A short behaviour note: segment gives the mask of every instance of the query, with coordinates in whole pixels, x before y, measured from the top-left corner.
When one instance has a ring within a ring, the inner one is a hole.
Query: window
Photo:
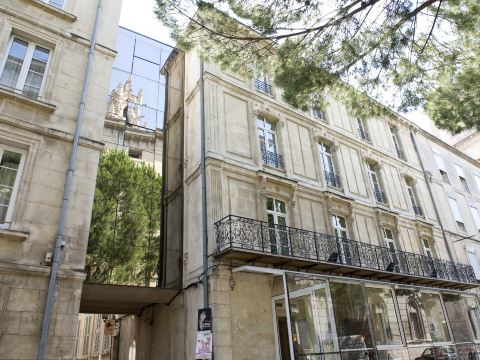
[[[82,355],[88,355],[90,338],[91,324],[92,316],[88,314],[85,320],[83,338],[83,344]]]
[[[467,182],[465,176],[463,169],[457,164],[455,164],[456,171],[459,177],[462,187],[465,192],[470,193],[469,187]]]
[[[264,74],[258,74],[255,79],[255,87],[258,91],[271,95],[273,94],[272,87],[269,83],[268,75]]]
[[[325,176],[325,180],[327,185],[335,187],[341,187],[339,175],[336,175],[332,152],[331,150],[331,146],[322,142],[318,144],[318,148],[321,159],[324,172]]]
[[[480,176],[476,174],[474,174],[475,183],[476,183],[479,194],[480,192]]]
[[[5,224],[11,221],[13,207],[20,180],[24,159],[23,153],[5,146],[0,145],[0,227]]]
[[[366,131],[366,127],[363,120],[360,118],[356,118],[358,128],[358,133],[360,138],[365,141],[370,142],[370,140],[368,132]]]
[[[341,238],[345,239],[348,237],[347,234],[347,230],[346,221],[344,217],[336,215],[332,215],[331,218],[334,234],[337,238]]]
[[[428,239],[424,238],[422,238],[422,243],[425,255],[430,258],[431,258],[435,257],[433,255],[432,248]]]
[[[395,151],[399,159],[405,160],[405,156],[401,146],[400,139],[399,135],[398,130],[395,126],[390,126],[390,130],[392,138],[394,145]]]
[[[350,240],[348,240],[348,234],[346,220],[344,217],[337,215],[332,215],[331,217],[332,227],[334,235],[337,239],[338,247],[340,254],[336,254],[341,256],[342,262],[348,264],[352,264],[353,257],[353,253],[352,244]],[[335,263],[336,261],[339,259],[335,259]]]
[[[474,220],[475,225],[478,231],[479,230],[480,232],[480,218],[478,210],[476,206],[472,203],[471,202],[469,206],[471,214]]]
[[[443,182],[450,184],[450,183],[446,169],[445,163],[443,160],[443,159],[440,154],[436,150],[432,149],[434,155],[435,161],[439,170],[441,177]]]
[[[63,8],[65,0],[40,0],[54,7],[61,9]]]
[[[449,204],[454,216],[454,218],[460,231],[466,232],[466,229],[456,200],[454,197],[450,196],[448,198]]]
[[[274,123],[268,120],[261,116],[257,118],[258,131],[260,146],[261,153],[264,164],[278,168],[283,168],[283,161],[282,157],[278,154],[277,147],[276,127]]]
[[[128,156],[132,159],[137,160],[141,160],[142,158],[142,151],[130,148],[128,151]]]
[[[422,208],[418,205],[417,196],[414,187],[413,181],[408,178],[406,179],[407,191],[410,199],[415,215],[419,216],[423,216],[423,212]]]
[[[311,111],[313,111],[314,118],[318,119],[324,122],[326,122],[326,119],[325,112],[319,109],[315,108]]]
[[[284,202],[273,198],[267,198],[266,206],[267,210],[267,216],[269,231],[269,235],[272,253],[286,255],[290,255],[290,250],[288,234],[287,221],[286,206]]]
[[[399,262],[396,253],[396,248],[393,234],[392,230],[387,228],[383,228],[383,235],[386,247],[387,247],[389,254],[390,262],[388,265],[386,270],[391,271],[398,271]]]
[[[18,92],[27,97],[37,99],[41,92],[50,52],[49,50],[32,43],[27,42],[18,38],[12,38],[7,58],[6,58],[0,78],[0,86],[10,90]]]
[[[371,183],[372,188],[376,202],[384,204],[387,204],[387,201],[385,193],[380,189],[382,189],[380,183],[380,182],[375,165],[367,161],[366,163],[367,171],[368,176]]]
[[[423,302],[425,312],[429,326],[431,338],[432,338],[433,342],[444,342],[451,341],[450,335],[448,330],[448,326],[445,317],[441,303],[440,295],[432,293],[422,293],[421,295]]]
[[[476,279],[480,281],[480,264],[476,255],[476,251],[474,247],[470,246],[466,246],[466,248],[468,259],[470,264],[473,268],[475,275]]]

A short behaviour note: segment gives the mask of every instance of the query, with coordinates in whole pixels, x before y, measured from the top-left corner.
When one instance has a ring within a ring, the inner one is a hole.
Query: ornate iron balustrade
[[[272,86],[260,80],[256,79],[255,82],[255,87],[257,90],[267,94],[271,95],[273,94],[272,90]]]
[[[282,170],[284,166],[283,162],[283,159],[281,155],[267,150],[262,148],[261,151],[262,159],[264,164],[270,166],[277,168],[282,168]]]
[[[413,208],[415,215],[423,217],[424,215],[422,208],[420,206],[414,205]]]
[[[358,133],[361,139],[365,141],[370,142],[370,138],[368,132],[365,131],[361,129],[358,129]]]
[[[374,195],[376,202],[384,204],[388,204],[388,202],[385,193],[383,191],[375,190],[374,191]]]
[[[231,249],[245,250],[274,256],[279,255],[316,262],[324,262],[395,273],[413,276],[447,280],[475,284],[476,280],[472,266],[448,261],[408,252],[390,249],[370,244],[337,237],[321,233],[279,225],[270,226],[267,222],[236,216],[229,215],[215,223],[216,249],[217,253]]]
[[[332,187],[340,188],[341,186],[341,184],[340,177],[334,173],[329,172],[325,171],[325,177],[327,185],[334,186]]]

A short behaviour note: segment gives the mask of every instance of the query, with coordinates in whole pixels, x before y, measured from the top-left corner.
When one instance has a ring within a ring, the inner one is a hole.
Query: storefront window
[[[373,343],[368,320],[368,312],[362,284],[342,283],[330,282],[330,288],[340,350],[342,351],[342,359],[345,358],[343,353],[346,349],[350,352],[345,352],[345,356],[351,354],[351,359],[358,358],[360,353],[367,354],[373,347]]]
[[[402,342],[398,321],[391,289],[385,288],[367,287],[366,289],[369,309],[370,311],[373,333],[376,345],[390,345],[401,344]]]
[[[446,342],[451,341],[445,316],[442,308],[440,296],[439,294],[427,293],[422,293],[422,298],[429,327],[430,332],[433,342]]]
[[[474,297],[465,297],[464,300],[467,307],[467,310],[469,321],[472,327],[474,339],[476,340],[480,340],[480,313],[477,301]]]
[[[419,344],[427,342],[431,342],[428,331],[426,331],[426,316],[423,307],[423,301],[418,291],[407,289],[396,289],[395,293],[397,300],[400,313],[400,317],[402,322],[405,334],[407,345]]]
[[[466,305],[462,296],[458,294],[443,293],[442,295],[451,329],[453,337],[455,342],[471,342],[473,338],[472,330],[469,325],[470,323],[468,316],[468,313]]]

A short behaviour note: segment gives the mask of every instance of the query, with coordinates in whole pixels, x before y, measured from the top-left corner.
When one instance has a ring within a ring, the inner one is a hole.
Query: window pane
[[[21,154],[7,150],[5,150],[1,159],[0,164],[1,167],[6,167],[12,169],[18,169],[20,162],[21,158]]]
[[[0,84],[10,88],[15,89],[17,84],[18,78],[25,58],[26,50],[27,52],[28,43],[18,39],[14,39],[11,46],[10,51],[5,64],[2,74],[0,78]]]
[[[119,29],[116,48],[117,52],[117,55],[114,62],[113,67],[119,69],[129,72],[132,70],[133,54],[134,54],[135,38],[131,34],[131,33],[122,29]],[[114,86],[118,85],[118,83],[115,83]]]
[[[330,287],[339,344],[341,350],[364,349],[373,347],[372,337],[370,333],[367,308],[362,285],[358,284],[342,283],[331,282]]]
[[[472,297],[465,297],[465,303],[467,307],[468,318],[470,323],[472,327],[473,333],[475,339],[478,340],[480,339],[480,313],[478,305],[476,300]]]
[[[275,201],[276,203],[276,211],[281,213],[286,214],[286,212],[285,203],[282,201],[277,200]]]
[[[158,64],[155,64],[151,62],[135,57],[133,61],[133,73],[137,75],[141,76],[150,80],[158,82],[159,80],[159,73],[160,69]]]
[[[141,36],[137,36],[135,46],[135,56],[139,57],[157,64],[160,64],[161,54],[161,46],[156,42],[150,39]]]
[[[8,206],[6,206],[0,205],[0,223],[2,223],[2,225],[5,221],[6,216],[8,208]]]
[[[35,98],[38,96],[42,83],[48,59],[49,54],[49,50],[36,46],[29,69],[25,83],[23,91],[23,95],[33,98]]]
[[[429,326],[431,337],[434,342],[442,342],[451,341],[447,326],[446,320],[443,311],[441,304],[440,295],[436,294],[426,293],[422,293],[422,298]]]
[[[8,206],[10,201],[11,195],[13,188],[0,185],[0,205],[3,206]]]
[[[471,330],[469,326],[469,322],[467,309],[466,304],[463,299],[459,294],[453,294],[443,293],[442,295],[453,336],[455,342],[462,342],[473,341],[473,335]]]
[[[372,319],[372,326],[376,345],[387,345],[400,344],[402,343],[399,326],[395,309],[394,300],[392,294],[392,290],[387,288],[386,289],[366,287],[368,302]]]
[[[50,5],[61,9],[63,8],[64,0],[50,0],[48,1]]]
[[[400,317],[402,322],[407,342],[407,345],[419,344],[431,341],[429,334],[426,327],[426,316],[423,307],[423,301],[418,291],[406,289],[396,289],[395,293],[397,300],[400,313]]]
[[[271,210],[272,211],[274,210],[273,199],[271,198],[267,198],[267,210]]]

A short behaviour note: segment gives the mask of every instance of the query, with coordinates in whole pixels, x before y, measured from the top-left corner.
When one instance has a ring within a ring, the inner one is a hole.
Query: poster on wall
[[[212,316],[210,308],[198,309],[197,330],[197,339],[195,355],[195,359],[212,359],[213,338],[212,333]]]
[[[196,346],[195,359],[212,359],[212,335],[211,331],[207,330],[209,331],[198,331],[197,334],[197,342]]]

